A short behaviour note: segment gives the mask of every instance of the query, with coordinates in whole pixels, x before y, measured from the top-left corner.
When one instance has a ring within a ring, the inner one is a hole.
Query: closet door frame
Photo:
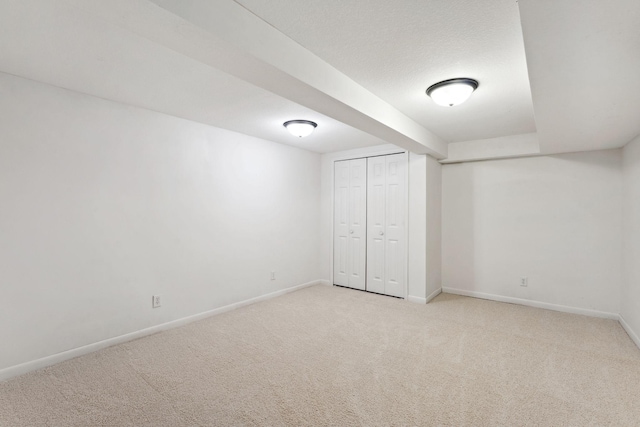
[[[363,159],[374,157],[384,156],[396,154],[403,154],[405,157],[405,188],[404,201],[406,208],[404,214],[405,218],[404,237],[404,248],[405,252],[404,273],[405,280],[404,287],[404,293],[403,298],[406,300],[408,296],[408,287],[409,233],[409,188],[410,184],[409,179],[410,173],[409,152],[405,150],[391,149],[372,152],[368,154],[340,156],[332,159],[331,178],[331,190],[332,194],[331,201],[331,240],[332,244],[331,265],[331,285],[335,285],[334,270],[335,248],[335,192],[335,162],[346,160]]]

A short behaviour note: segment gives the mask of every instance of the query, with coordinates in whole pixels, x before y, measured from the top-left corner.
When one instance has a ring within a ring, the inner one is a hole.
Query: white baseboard
[[[316,280],[246,300],[235,303],[197,314],[136,331],[90,344],[38,359],[13,366],[0,370],[0,382],[38,369],[43,368],[102,349],[143,337],[162,331],[178,327],[206,318],[234,310],[241,307],[270,299],[311,286],[328,282],[321,280]]]
[[[426,304],[427,301],[426,298],[418,297],[408,295],[410,296],[407,296],[406,300],[413,303],[424,304]]]
[[[438,289],[429,295],[426,299],[426,303],[428,303],[441,293],[442,293],[442,288],[438,288]]]
[[[577,314],[610,319],[619,320],[619,315],[615,313],[605,312],[594,310],[574,307],[555,304],[537,301],[504,296],[473,291],[470,291],[447,287],[443,287],[441,292],[496,301],[522,305],[568,313]]]
[[[440,288],[433,292],[425,298],[412,296],[407,296],[407,301],[408,301],[421,304],[426,304],[432,300],[438,295],[442,292],[442,288]]]
[[[619,315],[619,322],[623,328],[635,344],[640,348],[640,338],[639,336],[631,327],[625,320],[622,315]]]
[[[333,286],[333,285],[330,280],[323,279],[321,280],[316,281],[320,284],[328,286]]]

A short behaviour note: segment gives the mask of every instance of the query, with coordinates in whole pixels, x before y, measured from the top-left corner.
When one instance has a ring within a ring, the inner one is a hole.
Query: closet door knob
[[[354,230],[350,230],[350,234],[353,234],[354,232]]]
[[[385,232],[381,231],[380,230],[379,235],[383,236],[381,235],[384,235],[384,233]]]

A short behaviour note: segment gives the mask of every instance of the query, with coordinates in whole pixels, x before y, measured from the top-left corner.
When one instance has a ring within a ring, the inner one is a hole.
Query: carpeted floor
[[[175,329],[93,353],[0,384],[0,426],[122,426],[347,425],[556,426],[640,426],[640,352],[616,321],[580,316],[444,294],[425,306],[387,297],[335,287],[316,286]]]

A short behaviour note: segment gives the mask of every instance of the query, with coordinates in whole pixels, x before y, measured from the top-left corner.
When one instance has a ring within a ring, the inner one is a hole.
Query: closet
[[[406,293],[405,267],[406,263],[406,238],[405,234],[406,212],[406,154],[395,154],[351,160],[336,161],[334,173],[334,284],[403,298]]]

